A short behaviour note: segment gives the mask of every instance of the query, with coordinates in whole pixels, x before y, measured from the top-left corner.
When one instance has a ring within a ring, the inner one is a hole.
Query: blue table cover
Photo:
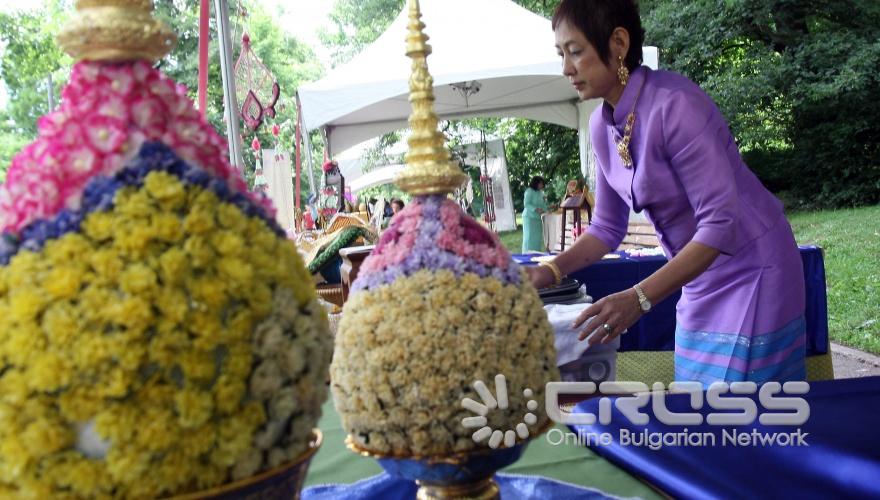
[[[617,292],[630,288],[663,266],[668,261],[664,256],[632,257],[623,252],[617,252],[621,258],[603,260],[568,275],[587,285],[587,292],[596,300]],[[824,261],[821,249],[814,246],[800,246],[806,286],[806,308],[807,356],[827,354],[828,342],[827,303]],[[680,296],[680,291],[660,303],[655,305],[651,312],[643,317],[629,329],[629,333],[621,337],[620,351],[674,351],[675,308]],[[514,260],[521,264],[536,264],[530,260],[537,254],[513,255]]]
[[[313,486],[302,491],[302,500],[371,500],[375,499],[390,500],[411,500],[416,497],[417,486],[414,482],[399,479],[384,473],[351,484]],[[617,498],[605,494],[598,490],[587,488],[542,477],[507,474],[496,474],[496,480],[499,485],[501,497],[506,500],[545,499],[598,500]]]
[[[704,424],[686,426],[691,434],[710,432],[716,436],[716,446],[663,446],[656,451],[647,446],[620,446],[621,429],[633,433],[682,433],[684,426],[667,426],[656,420],[650,404],[639,411],[650,416],[646,426],[633,425],[612,405],[611,423],[604,425],[575,425],[570,428],[581,437],[580,442],[627,471],[645,480],[663,492],[675,498],[836,498],[880,498],[880,388],[880,376],[815,382],[810,384],[810,391],[802,397],[809,402],[810,416],[801,426],[765,426],[758,423],[738,427],[712,426],[705,423],[705,415],[714,411],[707,403],[703,405]],[[809,446],[742,446],[722,445],[722,431],[750,433],[754,429],[761,433],[789,433],[798,429],[807,434],[803,439]],[[666,395],[666,406],[672,412],[692,412],[688,394]],[[576,404],[573,412],[599,414],[597,398]],[[604,446],[588,436],[609,433],[614,443]],[[756,401],[760,413],[762,407],[755,396],[747,396]]]

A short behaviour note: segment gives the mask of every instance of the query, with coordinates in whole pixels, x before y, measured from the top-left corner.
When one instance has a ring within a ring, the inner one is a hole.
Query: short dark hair
[[[404,202],[400,199],[393,199],[391,202],[392,205],[395,204],[399,205],[399,208],[402,210],[405,206]]]
[[[534,190],[538,190],[538,184],[542,184],[546,187],[546,183],[544,179],[540,176],[533,176],[529,184],[530,188]]]
[[[644,41],[644,30],[641,23],[638,6],[634,0],[562,0],[556,8],[552,18],[552,27],[554,31],[561,22],[566,21],[583,33],[589,42],[593,45],[601,59],[608,65],[610,57],[609,40],[615,28],[620,27],[626,29],[630,37],[630,47],[624,62],[628,69],[633,70],[641,65],[643,57],[642,48]]]

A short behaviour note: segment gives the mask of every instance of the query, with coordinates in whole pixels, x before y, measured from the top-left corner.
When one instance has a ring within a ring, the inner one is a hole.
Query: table
[[[802,396],[809,404],[810,414],[806,422],[798,426],[768,426],[757,423],[734,427],[703,424],[683,426],[664,425],[656,419],[650,402],[641,412],[649,416],[648,425],[635,426],[612,404],[611,422],[606,425],[573,425],[572,430],[583,438],[581,442],[609,460],[675,498],[880,498],[880,433],[876,431],[877,417],[880,413],[880,377],[812,382],[808,393]],[[666,435],[682,432],[685,427],[691,435],[714,434],[715,445],[707,446],[709,439],[703,439],[704,446],[661,446],[654,451],[647,446],[621,445],[621,432]],[[735,446],[723,440],[725,431],[729,435],[733,431],[749,434],[754,430],[763,435],[801,431],[808,446]],[[713,410],[705,403],[700,410],[692,410],[689,394],[666,395],[666,407],[673,412],[698,412],[704,417]],[[572,412],[599,414],[599,398],[577,404]],[[608,433],[614,438],[611,444],[603,445],[588,436]],[[745,396],[756,402],[756,395]],[[761,404],[757,402],[757,408],[763,412]]]
[[[531,477],[540,476],[549,480],[561,481],[584,487],[595,488],[610,495],[651,499],[661,498],[648,486],[624,470],[612,464],[595,453],[573,443],[555,446],[548,442],[545,435],[533,440],[520,460],[501,472],[509,474],[526,475]],[[383,472],[375,460],[361,456],[350,451],[344,445],[345,434],[331,398],[322,406],[322,417],[318,424],[324,435],[323,445],[312,460],[305,483],[306,488],[330,484],[348,484],[375,478]],[[350,500],[357,497],[349,494],[329,495]],[[568,431],[563,425],[557,425],[556,430]],[[318,498],[326,498],[328,495],[313,495]],[[310,494],[303,497],[310,498]]]
[[[533,440],[522,459],[504,471],[503,486],[517,479],[509,474],[527,475],[539,488],[531,498],[543,498],[544,488],[553,488],[553,480],[596,489],[605,494],[656,499],[666,495],[676,498],[880,498],[880,434],[874,429],[880,409],[880,377],[813,382],[805,396],[810,408],[810,419],[796,428],[805,433],[809,447],[749,446],[720,446],[722,429],[731,432],[731,427],[687,425],[691,434],[709,432],[716,435],[716,446],[664,446],[654,452],[647,447],[622,446],[618,438],[608,445],[597,444],[584,437],[553,446],[546,435]],[[367,497],[360,495],[363,482],[382,483],[401,498],[412,498],[413,485],[390,484],[375,461],[348,451],[343,444],[345,435],[332,403],[329,399],[325,404],[319,426],[324,434],[323,446],[313,459],[306,480],[305,498],[342,498],[348,500]],[[574,425],[569,428],[578,437],[608,433],[618,437],[622,428],[632,432],[671,433],[684,431],[682,426],[665,426],[655,419],[651,404],[641,411],[650,417],[647,426],[633,426],[612,403],[612,421],[606,425]],[[672,412],[692,412],[688,394],[666,396],[666,407]],[[741,433],[793,432],[795,428],[754,424],[736,428]],[[577,403],[572,412],[598,414],[600,399],[595,398]],[[596,498],[598,494],[579,490],[581,498]],[[712,410],[704,404],[699,413],[704,416]],[[570,430],[558,424],[554,429],[564,432]],[[359,485],[352,488],[343,485],[355,482]],[[334,483],[334,488],[319,488]]]
[[[623,252],[614,252],[620,257],[615,259],[605,259],[569,275],[587,286],[587,292],[596,300],[611,294],[630,288],[663,266],[668,261],[664,256],[632,257]],[[807,356],[826,354],[828,349],[827,302],[823,250],[814,246],[801,246],[800,251],[803,263],[806,288],[806,312]],[[636,324],[629,328],[629,333],[621,337],[620,352],[633,351],[674,351],[675,307],[680,297],[679,291],[660,303],[654,305],[651,312],[642,317]],[[514,260],[525,265],[532,265],[532,255],[513,255]]]
[[[342,260],[340,269],[343,297],[343,302],[347,301],[350,292],[350,288],[356,279],[362,264],[376,246],[374,245],[367,245],[365,246],[348,247],[340,249],[339,254]]]

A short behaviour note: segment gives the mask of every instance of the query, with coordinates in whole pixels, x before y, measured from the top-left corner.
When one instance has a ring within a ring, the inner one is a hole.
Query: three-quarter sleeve
[[[545,212],[549,210],[548,204],[547,204],[545,195],[543,191],[534,191],[534,198],[535,202],[534,203],[535,207],[540,209]]]
[[[664,141],[672,169],[676,173],[694,212],[696,223],[696,232],[692,239],[729,255],[736,251],[738,206],[734,167],[729,156],[733,140],[722,116],[710,98],[697,88],[681,90],[670,96],[664,107],[663,124]]]
[[[628,225],[630,207],[610,185],[609,185],[601,168],[597,168],[596,175],[596,183],[595,204],[590,225],[587,229],[587,233],[597,238],[605,244],[611,251],[616,250],[625,237]]]
[[[541,192],[527,187],[524,194],[524,206],[523,215],[532,218],[540,218],[542,215],[535,211],[539,208],[547,212],[547,204]]]

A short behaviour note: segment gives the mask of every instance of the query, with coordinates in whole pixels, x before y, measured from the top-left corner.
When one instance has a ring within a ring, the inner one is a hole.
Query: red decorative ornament
[[[272,118],[276,116],[275,105],[279,99],[280,88],[273,74],[262,62],[251,48],[249,35],[245,33],[242,38],[242,50],[234,69],[236,96],[241,106],[241,114],[244,122],[252,130],[256,130],[262,123],[266,115]]]
[[[308,211],[303,214],[303,219],[304,225],[306,230],[311,230],[315,229],[315,223],[313,218],[311,214]]]
[[[278,124],[274,124],[272,128],[272,132],[273,136],[278,137],[280,134],[280,127]]]
[[[255,137],[252,142],[251,145],[252,149],[256,152],[259,152],[261,149],[261,145],[258,138]]]

